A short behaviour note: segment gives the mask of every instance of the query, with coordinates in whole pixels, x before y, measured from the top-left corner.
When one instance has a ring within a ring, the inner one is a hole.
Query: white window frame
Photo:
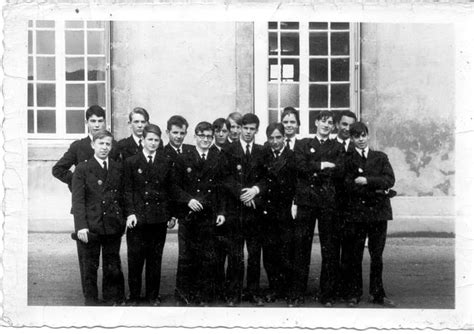
[[[257,136],[257,140],[261,142],[266,141],[265,130],[268,125],[269,114],[268,95],[268,80],[269,60],[268,50],[269,46],[268,37],[268,21],[255,21],[254,26],[255,55],[254,59],[255,81],[254,85],[255,113],[260,118],[260,130]],[[309,57],[309,22],[314,22],[315,20],[309,21],[299,21],[300,42],[300,54],[297,56],[286,56],[285,58],[300,58],[299,103],[299,109],[301,124],[297,138],[311,137],[315,135],[309,134],[309,58],[317,58],[314,56]],[[350,110],[360,117],[360,23],[349,23],[350,49],[350,76],[349,80],[350,84]],[[331,108],[331,110],[344,109],[348,108]],[[311,108],[311,110],[318,109],[324,108]],[[330,102],[330,96],[328,98]]]
[[[32,140],[36,143],[43,143],[47,144],[54,140],[73,140],[82,138],[88,134],[84,118],[84,132],[80,133],[70,134],[66,133],[66,64],[65,42],[66,20],[54,20],[55,24],[54,28],[41,28],[38,30],[47,30],[55,32],[55,53],[51,56],[55,56],[55,80],[51,81],[37,80],[36,75],[33,80],[28,80],[28,84],[34,84],[34,106],[27,106],[27,109],[33,109],[34,115],[34,126],[35,132],[37,120],[36,115],[38,109],[53,109],[46,107],[37,108],[36,104],[36,83],[55,83],[56,89],[56,104],[55,108],[56,114],[56,133],[27,133],[28,139]],[[101,81],[93,81],[93,83],[105,83],[105,104],[107,129],[111,130],[111,116],[110,67],[110,21],[104,21],[105,25],[104,33],[105,43],[105,80]],[[33,56],[33,70],[36,74],[36,56],[46,56],[36,54],[36,34],[33,34],[33,41],[32,54],[27,57]],[[78,29],[68,28],[68,30],[80,30],[85,31],[84,37],[86,43],[87,31],[99,30],[103,29],[88,28],[86,24],[86,29]],[[87,54],[84,54],[85,62],[83,67],[87,73]],[[88,94],[86,88],[85,93],[86,106],[88,106]],[[32,27],[28,27],[28,31],[36,30],[36,23]],[[88,82],[86,77],[84,81],[76,81],[87,85]],[[69,106],[67,109],[74,109]]]

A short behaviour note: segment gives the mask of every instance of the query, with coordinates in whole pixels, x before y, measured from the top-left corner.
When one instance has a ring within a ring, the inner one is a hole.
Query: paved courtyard
[[[415,237],[388,237],[384,255],[384,281],[388,297],[394,300],[400,308],[449,309],[455,306],[455,271],[454,250],[455,238]],[[83,305],[75,242],[70,239],[70,235],[66,233],[30,233],[28,238],[28,305],[51,305]],[[163,298],[163,306],[174,306],[175,302],[173,296],[178,250],[176,233],[168,233],[163,259],[161,294]],[[314,237],[310,277],[305,307],[321,307],[321,305],[313,300],[310,295],[315,293],[319,284],[320,254],[320,247],[317,236]],[[377,307],[367,302],[369,259],[367,249],[364,259],[364,290],[365,294],[359,308]],[[125,238],[123,238],[121,252],[122,264],[125,277],[127,277],[126,248]],[[287,307],[285,302],[265,304],[265,307]],[[262,268],[261,286],[267,287],[266,276]],[[250,303],[243,303],[241,307],[250,307]],[[335,307],[345,307],[345,304],[335,304]],[[125,291],[128,295],[128,285]]]

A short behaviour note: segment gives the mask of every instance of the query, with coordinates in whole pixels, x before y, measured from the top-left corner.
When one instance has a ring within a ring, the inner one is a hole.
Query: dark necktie
[[[143,149],[142,143],[142,139],[139,139],[139,146],[138,144],[139,150],[141,150]]]
[[[247,144],[246,146],[246,150],[245,154],[248,160],[250,157],[250,144]]]
[[[322,144],[323,146],[326,140],[322,139],[320,141],[321,146]]]
[[[201,158],[201,159],[204,163],[205,159],[206,161],[206,157],[205,153],[202,153]]]
[[[107,177],[108,171],[107,166],[107,162],[105,161],[103,161],[103,168],[105,177]]]
[[[343,141],[345,151],[347,152],[348,148],[348,141],[350,140],[347,139]]]
[[[148,155],[148,165],[151,167],[153,163],[153,160],[151,155]]]
[[[274,154],[275,159],[277,159],[278,158],[280,154],[280,150],[276,150],[275,149]]]
[[[290,145],[291,140],[290,139],[286,139],[286,146],[289,150],[290,148],[291,150]]]
[[[365,154],[365,149],[363,149],[362,152],[362,157],[364,161],[367,159],[366,152]]]
[[[181,154],[181,151],[179,147],[177,150],[178,155],[179,154]]]

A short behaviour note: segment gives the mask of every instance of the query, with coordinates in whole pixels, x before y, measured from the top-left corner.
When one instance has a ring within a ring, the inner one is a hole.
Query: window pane
[[[281,84],[281,88],[280,105],[283,106],[292,106],[296,108],[300,107],[299,106],[299,85],[297,84]]]
[[[56,115],[55,110],[37,110],[37,133],[55,133],[56,131]]]
[[[322,110],[310,110],[309,113],[309,133],[311,134],[315,134],[316,132],[316,126],[315,124],[316,118],[318,115]]]
[[[89,84],[88,87],[88,105],[98,105],[104,107],[105,105],[105,84]]]
[[[328,81],[328,59],[310,59],[310,70],[309,68],[310,74],[310,80],[311,82],[316,81]]]
[[[93,81],[105,80],[105,71],[106,67],[105,58],[101,57],[89,57],[88,60],[88,80]]]
[[[349,28],[349,23],[334,22],[332,23],[331,24],[331,29],[338,30],[348,30]]]
[[[279,77],[278,76],[279,72],[278,59],[274,58],[269,58],[269,77],[268,81],[274,81],[278,80]]]
[[[268,24],[268,28],[271,29],[277,29],[277,22],[269,22]]]
[[[55,52],[55,35],[54,31],[37,31],[36,34],[36,52],[39,54],[54,54]]]
[[[84,107],[85,105],[85,85],[83,84],[67,84],[66,87],[66,106],[69,107]]]
[[[33,33],[32,31],[28,31],[28,54],[32,54],[33,52]]]
[[[37,91],[37,106],[40,107],[55,107],[56,105],[56,97],[55,84],[38,84],[36,85]]]
[[[309,88],[309,107],[312,108],[327,108],[328,106],[328,86],[326,85],[316,85],[312,84]]]
[[[343,107],[348,107],[350,106],[349,95],[349,84],[340,84],[336,85],[332,85],[331,88],[331,106],[332,108]]]
[[[270,32],[269,35],[269,55],[277,55],[278,53],[278,46],[277,33],[275,32]]]
[[[268,84],[269,103],[269,108],[277,108],[278,106],[278,85],[272,84],[270,84],[269,86]]]
[[[349,55],[349,35],[348,31],[343,33],[332,33],[331,36],[331,55]]]
[[[66,133],[84,133],[85,131],[85,121],[84,110],[66,110]]]
[[[309,36],[309,43],[310,55],[328,55],[328,44],[327,33],[325,32],[321,32],[315,33],[311,32]]]
[[[82,21],[66,21],[65,24],[66,28],[83,28],[84,26],[84,22]]]
[[[84,54],[84,32],[82,31],[66,31],[65,34],[66,44],[65,51],[66,49],[66,54]]]
[[[66,58],[66,80],[71,81],[81,81],[85,80],[84,59],[84,58],[80,57],[82,58]]]
[[[33,27],[33,21],[31,20],[28,21],[28,26],[29,28]]]
[[[273,122],[278,122],[278,110],[269,110],[269,124]]]
[[[34,80],[34,76],[33,63],[33,57],[29,56],[31,57],[28,57],[28,80]]]
[[[349,59],[332,59],[331,62],[331,81],[349,81]]]
[[[280,28],[283,29],[299,29],[299,22],[281,22],[280,24]]]
[[[87,27],[90,28],[104,28],[105,26],[105,22],[101,21],[87,21]]]
[[[55,57],[37,57],[36,60],[37,60],[36,64],[37,66],[36,71],[37,69],[37,80],[55,80]]]
[[[315,29],[324,30],[328,29],[328,23],[326,22],[310,22],[309,25],[309,29]]]
[[[31,83],[29,83],[28,86],[28,106],[34,106],[34,85]]]
[[[282,65],[282,70],[281,75],[282,81],[291,81],[298,82],[299,80],[299,59],[281,59]]]
[[[27,114],[27,129],[28,133],[34,133],[34,111],[30,109],[28,109]]]
[[[286,33],[281,33],[281,54],[284,55],[299,55],[299,34],[297,33],[288,33],[284,32]]]
[[[87,41],[88,49],[87,47],[88,54],[105,54],[104,32],[100,31],[88,31],[87,34]]]
[[[39,28],[54,28],[55,24],[55,22],[51,20],[40,20],[36,21],[36,27]]]

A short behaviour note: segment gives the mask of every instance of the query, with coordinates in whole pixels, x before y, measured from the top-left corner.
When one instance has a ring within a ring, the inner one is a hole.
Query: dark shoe
[[[228,299],[226,304],[228,308],[229,307],[235,307],[239,304],[237,300],[232,298],[230,299]]]
[[[264,300],[260,297],[256,296],[252,296],[251,300],[249,301],[253,304],[254,304],[259,307],[264,306]]]
[[[396,307],[396,303],[393,301],[385,297],[375,297],[372,299],[372,303],[383,306],[383,307],[394,308]]]
[[[332,301],[327,301],[323,303],[322,303],[324,307],[331,308],[334,306],[334,302]]]
[[[100,306],[102,305],[101,301],[100,301],[97,299],[85,299],[84,305],[87,306]]]
[[[355,307],[359,304],[359,300],[356,298],[351,298],[347,300],[347,306],[350,307]]]
[[[268,303],[274,303],[277,299],[277,294],[275,293],[270,293],[265,296],[265,302]]]
[[[139,304],[139,300],[135,298],[130,298],[126,301],[126,305],[129,306],[138,306]]]
[[[112,307],[117,307],[126,306],[126,304],[124,300],[118,300],[120,301],[116,301],[112,303]]]
[[[150,306],[160,306],[161,304],[161,298],[159,297],[156,298],[149,301]]]
[[[298,298],[291,298],[287,300],[287,306],[290,307],[297,307],[301,306],[304,302],[302,299]]]

